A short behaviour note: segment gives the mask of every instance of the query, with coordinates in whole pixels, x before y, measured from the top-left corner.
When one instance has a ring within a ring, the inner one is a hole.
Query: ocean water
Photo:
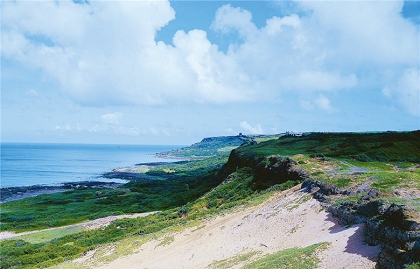
[[[143,145],[110,145],[82,144],[47,144],[13,143],[1,143],[1,172],[0,187],[42,185],[55,185],[67,182],[88,181],[115,182],[119,181],[114,179],[111,180],[100,177],[102,173],[107,172],[114,168],[132,166],[139,163],[154,162],[166,162],[172,160],[155,157],[155,153],[173,150],[181,146]]]

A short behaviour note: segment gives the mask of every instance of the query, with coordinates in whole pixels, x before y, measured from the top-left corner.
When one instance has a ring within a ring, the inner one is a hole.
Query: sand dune
[[[300,190],[286,193],[278,193],[262,204],[251,208],[240,208],[234,212],[206,220],[200,226],[186,229],[182,231],[165,236],[172,239],[166,244],[162,244],[163,237],[151,240],[144,244],[133,254],[95,268],[100,269],[143,268],[205,268],[210,266],[213,262],[256,251],[258,254],[254,255],[253,259],[291,247],[303,247],[322,242],[330,242],[329,247],[316,254],[322,259],[319,268],[375,268],[375,260],[379,251],[379,247],[366,246],[362,241],[363,226],[342,227],[331,217],[311,195]],[[245,264],[239,262],[230,268],[239,268]]]

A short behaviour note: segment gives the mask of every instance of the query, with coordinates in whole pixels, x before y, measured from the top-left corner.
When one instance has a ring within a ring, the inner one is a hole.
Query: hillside
[[[174,158],[187,159],[191,160],[200,159],[217,156],[223,156],[227,154],[232,150],[242,145],[255,143],[256,141],[260,141],[269,140],[275,138],[277,138],[281,135],[243,135],[241,134],[237,136],[230,136],[210,137],[202,139],[202,141],[195,143],[190,146],[174,150],[167,152],[157,153],[156,156],[164,158]]]
[[[254,206],[242,206],[235,210],[202,221],[195,226],[173,231],[169,231],[160,235],[144,244],[130,256],[118,259],[106,265],[99,265],[104,258],[97,255],[103,250],[99,250],[84,258],[82,265],[98,265],[100,269],[125,268],[182,268],[207,268],[272,268],[311,268],[316,265],[320,268],[373,268],[380,248],[373,246],[368,246],[362,242],[363,232],[362,226],[355,225],[346,229],[337,224],[323,208],[318,201],[311,199],[310,194],[296,189],[287,192],[274,194],[261,204]],[[287,265],[281,267],[278,260],[283,260]]]
[[[402,268],[419,266],[420,252],[420,131],[395,133],[313,133],[298,137],[279,136],[253,139],[231,151],[210,150],[209,143],[216,143],[218,149],[225,148],[227,139],[205,139],[201,143],[207,144],[202,153],[195,147],[194,157],[201,156],[198,160],[166,164],[143,164],[129,170],[132,181],[113,190],[89,188],[6,203],[2,207],[2,230],[19,231],[43,229],[46,220],[38,217],[43,212],[50,217],[54,207],[66,210],[70,207],[79,209],[77,222],[112,215],[161,210],[161,212],[142,218],[116,220],[102,230],[71,230],[59,229],[39,242],[38,231],[28,238],[20,237],[0,242],[2,268],[15,268],[47,267],[58,263],[58,268],[90,268],[100,266],[111,261],[110,268],[125,266],[132,268],[164,268],[169,264],[176,268],[238,268],[242,266],[253,268],[274,268],[268,265],[285,263],[289,269],[294,264],[298,268],[370,268],[375,264],[380,268]],[[66,214],[54,215],[56,226],[75,223],[67,210]],[[128,258],[116,259],[131,253]],[[212,151],[212,157],[203,157]],[[61,263],[70,259],[76,259],[71,262]],[[130,260],[130,266],[123,263]]]

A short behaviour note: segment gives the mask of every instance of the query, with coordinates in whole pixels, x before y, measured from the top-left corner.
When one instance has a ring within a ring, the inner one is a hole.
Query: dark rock
[[[288,157],[274,156],[262,159],[255,167],[254,178],[254,182],[257,189],[265,189],[276,184],[280,184],[290,180],[293,181],[301,181],[308,178],[308,173],[299,166],[297,162],[292,159]]]
[[[380,214],[384,212],[383,211],[384,202],[377,200],[375,200],[370,202],[362,204],[357,208],[357,213],[364,216],[371,218]]]
[[[374,198],[376,198],[380,196],[380,194],[377,190],[373,189],[372,189],[368,192],[369,193],[362,198],[364,200],[370,200]]]
[[[329,206],[327,210],[336,218],[341,225],[350,225],[358,223],[365,223],[365,242],[370,245],[380,245],[382,250],[378,257],[377,268],[396,269],[404,268],[414,263],[420,262],[420,225],[418,221],[420,219],[419,212],[404,205],[390,204],[374,199],[380,196],[379,192],[371,188],[368,193],[356,203],[347,202],[343,202],[338,206]],[[338,189],[332,186],[326,185],[321,182],[308,179],[302,183],[302,188],[309,192],[313,193],[314,197],[322,202],[329,202],[328,196],[340,193]]]

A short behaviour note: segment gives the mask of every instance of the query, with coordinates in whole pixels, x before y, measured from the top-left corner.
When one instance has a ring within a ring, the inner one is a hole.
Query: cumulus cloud
[[[255,126],[250,125],[248,122],[244,121],[243,120],[240,124],[240,127],[247,132],[249,132],[251,134],[264,134],[264,132],[260,124],[258,124]]]
[[[384,88],[382,92],[387,97],[392,98],[397,100],[399,106],[408,113],[415,116],[420,116],[420,69],[411,68],[404,71],[404,72],[400,77],[397,83],[393,86]]]
[[[258,27],[252,22],[252,13],[242,8],[225,5],[218,9],[210,28],[220,35],[235,35],[240,38],[224,52],[211,43],[205,30],[195,29],[187,32],[181,29],[174,34],[172,45],[155,41],[156,33],[175,18],[175,11],[168,1],[92,1],[87,4],[77,4],[69,1],[19,1],[2,3],[2,57],[20,62],[43,72],[51,79],[59,83],[63,92],[77,102],[85,105],[96,106],[135,104],[148,105],[163,105],[173,102],[225,103],[270,101],[279,99],[285,91],[302,93],[310,91],[319,96],[316,100],[301,102],[301,106],[309,109],[314,106],[327,111],[333,110],[324,93],[352,89],[368,84],[378,89],[389,88],[392,93],[400,92],[397,102],[407,104],[412,100],[406,96],[416,95],[414,87],[404,93],[396,89],[410,80],[406,77],[386,79],[378,70],[397,70],[418,68],[418,31],[414,25],[401,16],[403,1],[338,1],[334,2],[296,1],[290,11],[297,13],[286,16],[274,16],[267,19],[265,25]],[[410,114],[417,114],[412,103],[406,108]],[[108,123],[119,121],[109,115]],[[374,81],[365,81],[373,77]]]
[[[414,25],[400,15],[405,1],[336,1],[332,2],[312,1],[297,1],[302,8],[311,11],[310,21],[313,25],[313,30],[312,34],[321,36],[320,40],[325,47],[327,56],[331,57],[331,60],[344,60],[343,64],[347,64],[354,65],[368,62],[386,64],[406,63],[414,64],[418,64],[418,58],[414,57],[416,49],[418,52],[418,40],[414,40],[414,36],[418,34]],[[326,39],[328,34],[330,38]]]
[[[331,103],[329,99],[323,95],[319,95],[316,99],[315,97],[312,101],[307,100],[303,100],[303,99],[299,101],[300,107],[306,110],[320,109],[320,110],[331,113],[335,111],[335,110],[331,105]]]
[[[237,31],[242,38],[249,38],[253,34],[257,32],[256,26],[251,22],[252,14],[248,11],[241,8],[234,8],[230,4],[222,6],[218,9],[216,13],[214,22],[212,24],[212,28],[217,31],[227,34],[232,31]]]
[[[314,102],[317,106],[319,108],[328,112],[332,112],[333,111],[333,107],[332,109],[331,104],[329,99],[322,95],[320,95]]]

